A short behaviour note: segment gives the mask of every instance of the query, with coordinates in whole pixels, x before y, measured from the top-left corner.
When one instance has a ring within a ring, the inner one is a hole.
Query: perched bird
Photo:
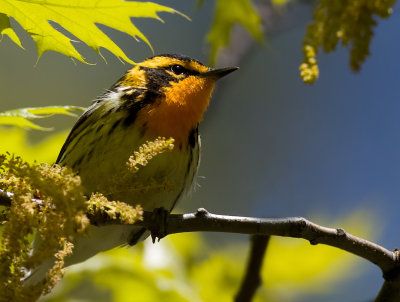
[[[198,127],[209,104],[216,80],[236,70],[237,67],[212,69],[195,60],[185,56],[173,54],[164,54],[149,58],[133,67],[103,95],[98,98],[82,115],[74,126],[62,148],[57,160],[58,164],[68,166],[80,175],[85,194],[89,196],[93,192],[101,192],[110,200],[117,200],[133,205],[139,204],[147,211],[162,207],[170,212],[176,204],[191,188],[198,168],[200,155],[200,143]],[[128,244],[133,245],[147,236],[145,230],[139,227],[130,225],[111,225],[99,227],[91,226],[88,235],[77,238],[73,252],[66,260],[66,265],[81,262],[101,251]],[[147,141],[155,140],[159,137],[175,138],[173,151],[157,155],[146,166],[139,170],[131,180],[119,181],[122,171],[126,170],[126,163],[130,155]],[[50,266],[49,262],[41,266],[29,278],[31,283],[39,280]]]

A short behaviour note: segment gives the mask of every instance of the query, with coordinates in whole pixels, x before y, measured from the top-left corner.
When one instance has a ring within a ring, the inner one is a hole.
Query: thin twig
[[[270,236],[252,235],[250,241],[251,239],[251,244],[248,262],[246,272],[243,279],[239,290],[235,298],[235,302],[247,302],[251,301],[257,289],[262,283],[261,272],[262,265],[265,253],[269,242]]]

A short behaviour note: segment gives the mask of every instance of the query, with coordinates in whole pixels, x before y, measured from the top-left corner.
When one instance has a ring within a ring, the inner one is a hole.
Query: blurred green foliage
[[[261,29],[261,17],[250,0],[237,0],[233,1],[229,0],[217,0],[216,5],[215,14],[212,26],[208,34],[207,39],[211,46],[211,64],[215,66],[217,55],[220,49],[228,45],[230,40],[231,29],[235,23],[240,24],[245,27],[256,40],[261,41],[263,40],[263,35]]]
[[[264,38],[262,22],[260,14],[257,8],[251,0],[237,0],[233,1],[227,0],[217,0],[216,2],[214,19],[209,32],[207,36],[207,40],[210,45],[210,55],[211,65],[215,65],[219,51],[228,45],[230,41],[232,28],[235,25],[241,25],[250,33],[252,37],[260,43],[264,41]],[[281,6],[286,4],[292,0],[271,0],[272,4],[276,6]],[[198,5],[202,4],[204,0],[198,1]]]
[[[0,153],[10,152],[23,157],[27,161],[31,163],[35,161],[39,162],[54,163],[61,148],[67,137],[69,130],[62,131],[57,133],[52,133],[46,136],[41,141],[34,143],[29,142],[27,138],[27,131],[21,128],[1,126],[0,129]]]

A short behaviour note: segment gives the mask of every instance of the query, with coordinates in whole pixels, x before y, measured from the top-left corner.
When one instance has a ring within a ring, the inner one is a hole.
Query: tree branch
[[[363,258],[375,264],[382,270],[385,281],[375,302],[390,301],[400,301],[400,259],[398,250],[392,252],[377,244],[350,234],[339,228],[329,228],[321,226],[301,217],[279,218],[258,218],[210,214],[207,210],[200,208],[195,213],[183,214],[167,214],[165,218],[166,225],[159,225],[160,231],[154,225],[154,212],[144,212],[142,221],[135,222],[135,225],[142,226],[157,234],[159,238],[169,234],[200,231],[238,233],[265,236],[278,236],[308,239],[312,245],[323,244],[339,248],[346,251]],[[98,226],[114,224],[123,224],[119,219],[112,218],[102,213],[87,216],[92,224]],[[0,190],[0,205],[6,206],[10,206],[13,194]],[[32,200],[40,205],[42,201],[37,199]]]
[[[301,217],[283,218],[275,219],[244,217],[212,214],[204,209],[198,209],[196,213],[186,214],[169,214],[166,218],[165,235],[177,233],[198,231],[221,232],[237,233],[270,236],[273,235],[286,237],[301,238],[309,240],[312,245],[323,244],[339,248],[346,251],[363,258],[375,264],[382,270],[385,281],[375,301],[376,302],[393,302],[400,301],[400,259],[398,250],[392,252],[379,245],[348,233],[344,230],[340,228],[334,229],[321,226]],[[144,212],[143,221],[135,223],[152,230],[153,212]]]
[[[394,252],[396,259],[397,265],[397,269],[394,269],[383,275],[385,280],[374,302],[396,302],[400,301],[400,270],[398,269],[398,265],[400,257],[400,251],[396,249]]]
[[[397,280],[396,282],[386,281],[384,282],[380,291],[377,297],[374,301],[375,302],[396,302],[400,301],[400,290],[399,281]]]
[[[204,209],[200,208],[195,213],[183,214],[168,214],[166,218],[166,225],[162,237],[166,235],[178,233],[199,231],[214,232],[222,232],[272,236],[270,235],[307,239],[312,245],[323,244],[339,248],[361,257],[377,265],[384,272],[384,277],[392,275],[400,269],[400,264],[397,256],[397,252],[390,251],[379,245],[348,233],[343,228],[329,228],[319,225],[301,217],[277,218],[259,218],[235,216],[221,215],[213,214]],[[143,220],[134,224],[145,227],[154,230],[154,223],[153,212],[143,212]],[[120,224],[119,220],[104,217],[99,221],[95,219],[97,217],[89,217],[92,224],[99,225]]]
[[[283,218],[258,218],[234,216],[212,214],[204,209],[198,209],[196,213],[184,214],[168,214],[165,235],[177,233],[198,231],[221,232],[261,235],[273,235],[286,237],[301,238],[309,240],[312,245],[321,244],[329,245],[347,251],[363,258],[377,265],[382,270],[384,274],[389,274],[394,269],[399,269],[399,265],[396,253],[390,251],[374,243],[350,234],[340,228],[334,229],[321,226],[301,217]],[[143,220],[134,224],[150,228],[152,212],[144,212]]]
[[[262,267],[262,263],[264,258],[265,252],[267,248],[270,236],[253,235],[250,239],[251,240],[251,244],[248,262],[247,266],[246,273],[243,279],[239,290],[235,298],[235,302],[247,302],[251,301],[257,289],[262,283],[262,279],[260,273]]]

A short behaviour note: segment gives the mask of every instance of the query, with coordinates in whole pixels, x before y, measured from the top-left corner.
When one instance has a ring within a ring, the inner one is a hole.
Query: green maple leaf
[[[59,114],[73,116],[77,116],[71,111],[79,110],[84,112],[85,108],[76,106],[50,106],[48,107],[22,108],[3,112],[0,112],[0,125],[8,125],[20,127],[25,128],[30,128],[38,130],[51,130],[51,128],[45,128],[38,125],[29,120],[41,118],[46,118],[56,114]]]
[[[7,15],[0,13],[0,30],[1,40],[3,36],[3,35],[7,35],[12,41],[22,48],[22,45],[18,37],[12,28],[10,24],[9,18]]]
[[[137,27],[133,25],[130,18],[152,18],[163,21],[156,13],[161,12],[178,13],[184,15],[171,8],[153,3],[115,0],[5,0],[0,0],[0,34],[9,36],[15,43],[21,46],[20,40],[10,25],[9,17],[13,17],[31,36],[35,42],[38,52],[38,60],[45,51],[55,51],[87,63],[71,43],[71,39],[53,27],[48,21],[52,21],[61,26],[101,55],[100,48],[102,47],[108,50],[118,57],[130,63],[134,63],[111,39],[98,28],[95,24],[102,24],[126,33],[137,39],[141,39],[151,46],[148,40]]]
[[[260,16],[252,4],[250,0],[218,0],[216,6],[214,21],[207,37],[208,42],[211,44],[211,63],[214,65],[219,50],[223,47],[229,44],[231,27],[237,22],[247,29],[254,38],[259,41],[263,41],[263,35],[261,29],[261,20]]]

